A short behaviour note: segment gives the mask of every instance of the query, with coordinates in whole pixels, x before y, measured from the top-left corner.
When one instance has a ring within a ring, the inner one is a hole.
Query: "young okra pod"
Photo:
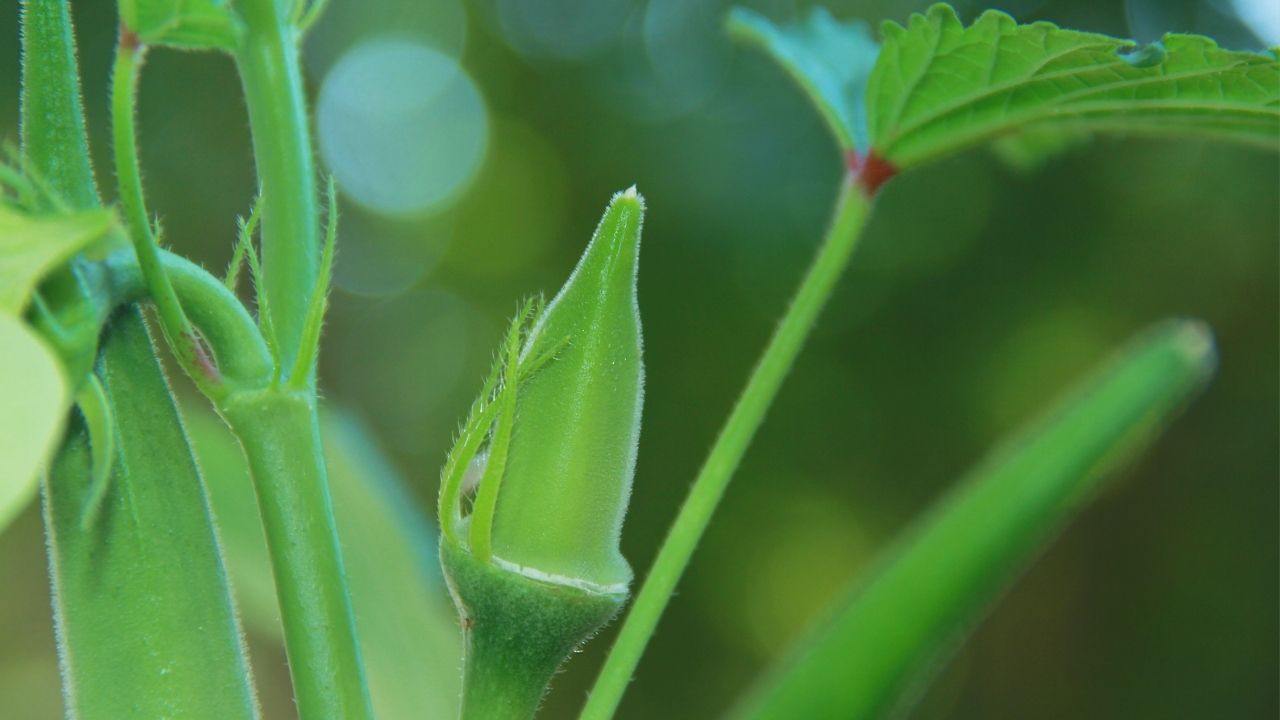
[[[615,195],[572,275],[547,307],[527,302],[512,323],[503,348],[442,472],[440,507],[443,565],[467,635],[463,714],[464,718],[531,718],[553,673],[568,655],[611,619],[625,600],[632,573],[618,546],[632,482],[640,422],[643,387],[640,322],[636,297],[636,273],[644,203],[633,188]]]

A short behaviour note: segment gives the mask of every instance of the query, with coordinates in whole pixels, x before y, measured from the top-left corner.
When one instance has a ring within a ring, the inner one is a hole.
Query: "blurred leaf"
[[[189,49],[214,49],[233,50],[237,47],[240,31],[239,19],[233,11],[229,0],[120,0],[119,11],[123,23],[145,43]]]
[[[184,431],[139,311],[131,309],[117,316],[104,335],[98,372],[115,417],[117,457],[110,485],[94,523],[87,530],[82,527],[82,512],[92,492],[90,444],[82,421],[73,421],[66,444],[56,457],[46,485],[45,509],[55,614],[68,717],[105,719],[178,717],[216,720],[257,717],[256,701],[205,492]]]
[[[1141,448],[1210,377],[1216,361],[1211,334],[1198,322],[1168,322],[1146,333],[1042,419],[980,466],[891,550],[867,584],[845,601],[816,633],[796,647],[737,713],[743,718],[872,718],[885,716],[934,667],[943,651],[959,640],[1014,577],[1097,488],[1106,471]]]
[[[68,391],[59,360],[20,319],[0,313],[0,412],[0,532],[22,510],[34,495],[40,471],[59,436],[68,403]]]
[[[994,140],[991,147],[995,155],[1011,169],[1024,172],[1030,172],[1042,168],[1047,162],[1087,143],[1091,137],[1085,132],[1039,130],[1014,133]]]
[[[45,275],[67,261],[76,253],[102,235],[113,225],[113,214],[107,210],[88,210],[67,215],[29,216],[0,205],[0,313],[19,314],[25,307],[34,288]]]
[[[456,716],[460,683],[461,633],[438,570],[435,533],[405,491],[398,475],[364,427],[351,416],[333,411],[322,411],[321,427],[328,463],[330,487],[374,709],[383,719]],[[242,454],[233,436],[211,412],[191,410],[192,436],[206,474],[241,608],[250,631],[283,641],[270,566],[252,485]]]
[[[1274,55],[1227,51],[1207,37],[1167,34],[1161,44],[1133,52],[1133,41],[1062,29],[1045,22],[1021,25],[1005,13],[987,11],[966,29],[949,6],[940,4],[912,16],[906,28],[890,22],[883,25],[884,47],[869,82],[870,128],[873,150],[900,169],[1017,131],[1116,132],[1136,134],[1196,135],[1269,148],[1280,147],[1280,63]]]
[[[868,79],[876,62],[879,47],[865,22],[842,23],[835,20],[826,8],[819,6],[811,10],[806,21],[785,26],[778,26],[753,10],[737,7],[729,14],[729,30],[735,37],[762,46],[778,62],[809,95],[843,148],[865,152],[868,145],[866,91]]]

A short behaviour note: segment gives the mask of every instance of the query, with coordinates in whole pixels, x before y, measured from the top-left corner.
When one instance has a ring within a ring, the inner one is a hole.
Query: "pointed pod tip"
[[[627,189],[614,193],[596,231],[596,236],[603,232],[614,233],[621,232],[623,236],[631,237],[637,242],[642,227],[646,209],[644,197],[638,191],[634,184]],[[584,262],[591,253],[590,245],[583,257]]]
[[[615,205],[622,203],[627,203],[637,205],[642,212],[645,208],[645,202],[643,196],[639,193],[635,184],[633,184],[625,190],[615,193],[610,204]]]

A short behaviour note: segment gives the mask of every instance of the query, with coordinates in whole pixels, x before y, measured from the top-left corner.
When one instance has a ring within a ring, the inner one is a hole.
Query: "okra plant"
[[[113,168],[96,175],[89,152],[69,0],[23,0],[21,136],[0,171],[0,460],[0,525],[40,492],[66,710],[74,718],[253,718],[261,715],[235,600],[230,590],[219,531],[236,525],[219,501],[218,472],[204,478],[160,360],[167,352],[238,441],[253,485],[260,525],[298,714],[302,719],[396,717],[532,718],[565,659],[617,616],[621,627],[580,717],[611,718],[730,480],[855,251],[886,184],[940,158],[983,145],[1026,160],[1067,151],[1077,138],[1104,133],[1198,138],[1280,150],[1280,64],[1275,53],[1229,52],[1206,37],[1170,34],[1150,46],[987,12],[966,26],[946,4],[873,31],[815,8],[803,21],[781,26],[746,8],[728,13],[727,32],[769,54],[802,88],[833,134],[845,170],[827,234],[718,436],[634,598],[629,597],[634,572],[619,550],[640,440],[644,383],[638,274],[645,202],[634,187],[614,195],[579,261],[557,293],[521,303],[440,473],[438,554],[457,613],[465,658],[443,657],[426,669],[385,659],[383,614],[405,624],[434,621],[433,588],[405,581],[396,608],[354,609],[342,550],[367,562],[398,553],[397,578],[414,574],[411,548],[433,542],[420,517],[390,527],[375,551],[338,541],[345,514],[398,503],[350,475],[373,461],[349,450],[347,425],[322,418],[315,373],[339,233],[336,186],[316,170],[299,44],[324,9],[324,0],[121,0],[110,98]],[[728,713],[739,718],[881,717],[900,708],[950,648],[1116,467],[1148,443],[1210,379],[1216,363],[1212,333],[1198,320],[1156,322],[965,477]],[[257,201],[244,211],[230,268],[222,278],[165,249],[162,225],[147,208],[134,114],[144,60],[158,47],[227,54],[241,78],[258,176]],[[432,688],[422,701],[396,703],[398,687]],[[115,180],[105,195],[96,177]]]

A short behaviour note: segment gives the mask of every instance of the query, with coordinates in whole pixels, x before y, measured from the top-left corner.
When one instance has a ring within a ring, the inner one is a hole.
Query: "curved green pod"
[[[53,463],[43,494],[59,651],[68,718],[183,718],[225,720],[257,718],[258,712],[238,619],[235,615],[206,494],[183,427],[139,312],[130,308],[119,314],[105,332],[98,372],[116,419],[116,459],[109,486],[91,525],[84,526],[84,509],[94,496],[90,440],[81,421],[72,421],[66,444]]]

